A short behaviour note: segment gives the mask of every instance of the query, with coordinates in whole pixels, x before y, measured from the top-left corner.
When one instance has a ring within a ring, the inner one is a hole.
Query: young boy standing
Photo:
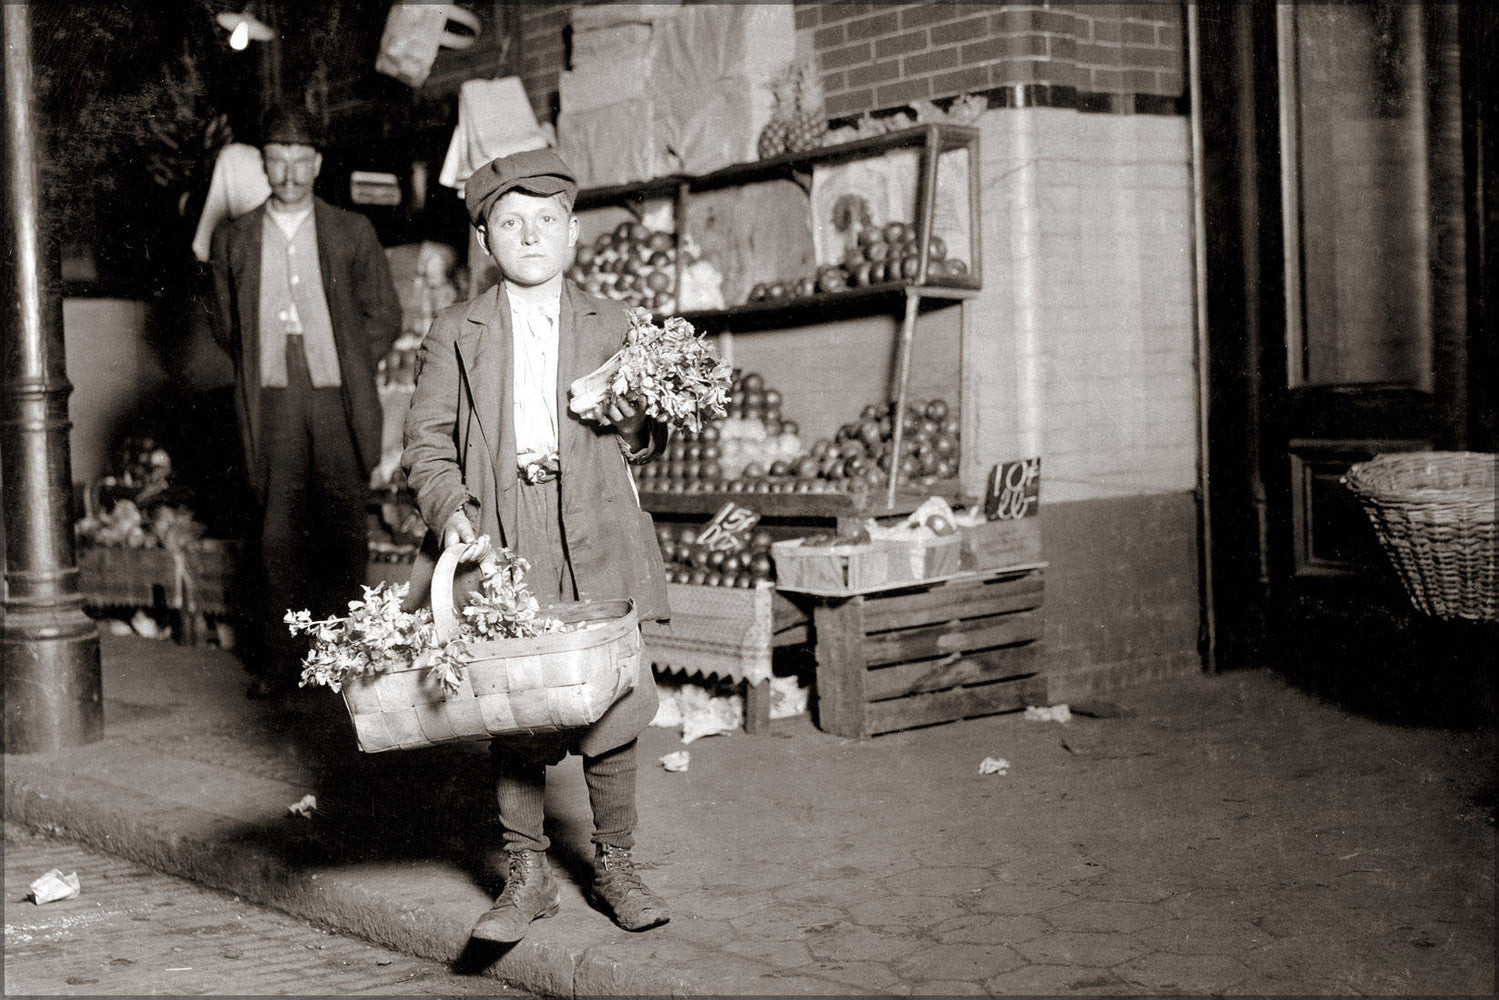
[[[430,581],[431,544],[462,545],[485,533],[530,562],[528,581],[539,602],[633,598],[641,621],[667,617],[665,576],[650,516],[639,507],[626,462],[644,460],[664,448],[666,429],[622,400],[584,422],[568,412],[568,389],[574,379],[601,366],[623,343],[629,319],[623,306],[587,295],[562,275],[572,258],[580,226],[571,211],[577,181],[562,159],[545,148],[497,158],[467,180],[465,202],[479,242],[500,268],[500,281],[474,299],[439,312],[419,351],[416,386],[407,419],[402,463],[419,509],[431,531],[413,578],[414,593]],[[559,889],[547,862],[543,806],[545,770],[571,752],[582,756],[594,822],[594,878],[588,894],[625,929],[642,930],[668,921],[668,905],[642,883],[631,858],[635,825],[636,738],[657,712],[658,696],[649,663],[642,658],[637,685],[590,727],[548,734],[498,737],[490,745],[508,875],[503,892],[476,924],[473,937],[502,943],[520,940],[531,921],[557,912]],[[477,589],[476,569],[455,580],[454,596]]]

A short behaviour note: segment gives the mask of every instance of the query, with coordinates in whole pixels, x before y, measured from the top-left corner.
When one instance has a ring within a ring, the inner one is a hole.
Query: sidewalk
[[[682,746],[675,732],[651,728],[642,737],[637,858],[675,911],[671,924],[638,935],[621,931],[581,898],[588,855],[587,797],[576,757],[553,771],[548,793],[564,908],[508,952],[479,950],[466,934],[498,888],[495,827],[483,748],[474,744],[373,756],[358,754],[340,700],[325,691],[301,692],[289,706],[245,701],[245,676],[234,658],[210,648],[104,636],[105,740],[73,751],[4,757],[5,819],[48,829],[371,940],[547,995],[1252,993],[1489,995],[1495,992],[1493,734],[1375,723],[1299,692],[1269,672],[1204,677],[1120,694],[1121,717],[1038,723],[1012,713],[855,742],[818,732],[806,717],[778,722],[768,735],[735,734],[692,742],[690,771],[667,773],[657,759]],[[287,811],[308,792],[319,802],[310,819]],[[979,774],[984,757],[1008,759],[1008,774]]]

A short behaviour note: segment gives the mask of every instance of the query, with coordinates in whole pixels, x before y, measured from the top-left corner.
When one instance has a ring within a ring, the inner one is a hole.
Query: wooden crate
[[[813,608],[817,671],[818,724],[825,732],[857,737],[1022,708],[1045,698],[1045,685],[1038,672],[1036,641],[1042,635],[1043,569],[1030,569],[960,574],[939,583],[840,599],[820,599]]]
[[[957,535],[921,540],[876,540],[867,544],[847,546],[808,546],[795,539],[772,543],[772,552],[776,567],[778,586],[784,590],[826,597],[844,597],[950,575],[960,569],[961,538]]]
[[[995,569],[1035,562],[1041,558],[1042,548],[1039,517],[1027,517],[1018,519],[985,521],[973,526],[960,526],[959,532],[962,542],[961,565],[964,570]]]
[[[81,545],[78,550],[79,588],[86,604],[92,607],[116,607],[151,608],[159,605],[174,608],[175,572],[172,555],[161,548],[141,549],[95,545]]]

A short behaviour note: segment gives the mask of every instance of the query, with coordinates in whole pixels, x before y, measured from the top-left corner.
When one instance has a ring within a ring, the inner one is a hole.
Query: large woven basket
[[[1439,452],[1389,453],[1352,466],[1342,481],[1355,493],[1370,518],[1380,542],[1394,564],[1416,609],[1438,618],[1492,621],[1496,618],[1495,564],[1496,472],[1499,457],[1491,453]]]
[[[533,637],[470,643],[468,661],[458,691],[449,693],[422,669],[394,671],[350,679],[342,688],[343,699],[353,721],[360,750],[370,753],[512,734],[541,733],[585,726],[597,721],[612,704],[636,686],[641,652],[637,613],[632,600],[558,604],[545,611],[567,622],[587,622],[580,630]],[[448,549],[438,561],[432,584],[434,620],[439,639],[453,635],[458,627],[451,596],[458,549]]]

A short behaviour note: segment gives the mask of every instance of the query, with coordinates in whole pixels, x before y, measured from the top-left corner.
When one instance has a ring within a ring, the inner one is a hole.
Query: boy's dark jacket
[[[515,436],[512,415],[512,340],[509,302],[498,284],[471,301],[446,308],[437,314],[419,352],[417,385],[406,420],[402,464],[419,510],[431,530],[414,567],[409,602],[427,601],[439,534],[450,515],[462,506],[476,530],[500,544],[512,535],[517,513]],[[568,388],[575,379],[598,368],[622,346],[629,316],[619,304],[589,296],[565,280],[560,303],[557,399],[562,530],[581,601],[633,598],[641,620],[664,620],[668,615],[665,574],[650,514],[641,510],[625,457],[614,431],[581,421],[568,410]],[[632,739],[656,713],[657,695],[649,663],[643,657],[637,689],[611,708],[581,740],[582,753],[598,754]],[[478,586],[476,567],[454,580],[455,603]],[[651,424],[653,451],[665,446],[664,428]]]

